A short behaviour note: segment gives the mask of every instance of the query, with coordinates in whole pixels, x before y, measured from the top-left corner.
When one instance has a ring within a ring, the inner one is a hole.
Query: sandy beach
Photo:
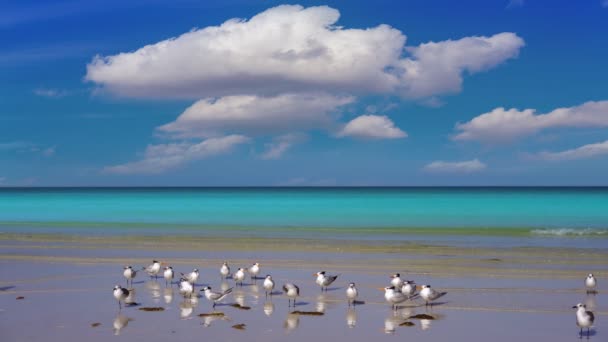
[[[128,339],[164,340],[174,338],[181,340],[206,339],[232,341],[244,339],[274,341],[287,340],[301,341],[328,337],[354,341],[365,341],[375,338],[391,339],[396,337],[429,341],[443,341],[447,339],[509,341],[515,340],[571,341],[579,338],[572,306],[581,302],[596,313],[596,322],[589,339],[602,340],[608,301],[602,292],[608,269],[608,251],[599,249],[537,247],[533,248],[472,248],[411,243],[369,242],[352,240],[209,238],[199,237],[159,238],[155,236],[123,237],[115,236],[89,237],[54,234],[5,234],[0,235],[0,290],[0,331],[5,341],[58,341],[79,339],[106,340],[112,337]],[[298,315],[287,307],[287,298],[280,293],[266,300],[260,280],[238,289],[214,310],[204,297],[189,300],[180,297],[175,284],[166,288],[164,279],[152,280],[140,272],[134,283],[136,305],[119,310],[110,290],[116,284],[126,285],[121,271],[123,265],[146,266],[153,258],[174,266],[177,272],[187,272],[196,267],[202,271],[196,289],[208,284],[215,289],[234,287],[233,280],[221,281],[218,270],[223,260],[228,260],[233,268],[249,266],[254,260],[261,263],[263,275],[271,273],[279,286],[288,281],[300,285],[301,293],[295,311],[320,312],[324,315]],[[420,284],[429,284],[448,293],[437,305],[427,309],[419,299],[408,302],[394,313],[377,288],[386,286],[395,271]],[[311,274],[321,270],[341,275],[327,293],[321,293]],[[354,308],[348,308],[344,293],[347,283],[356,282],[362,303]],[[582,281],[589,271],[598,277],[599,291],[598,295],[586,295]],[[163,311],[148,312],[139,309],[159,306]],[[409,318],[418,314],[429,314],[433,319]],[[198,316],[218,311],[224,316]],[[233,308],[234,302],[251,309]]]

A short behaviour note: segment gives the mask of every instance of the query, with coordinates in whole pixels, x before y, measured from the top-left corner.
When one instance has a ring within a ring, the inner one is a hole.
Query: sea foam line
[[[600,235],[601,236],[608,235],[608,229],[599,229],[587,228],[583,229],[567,228],[554,228],[552,229],[536,229],[531,231],[531,233],[536,235],[555,236],[596,236]]]

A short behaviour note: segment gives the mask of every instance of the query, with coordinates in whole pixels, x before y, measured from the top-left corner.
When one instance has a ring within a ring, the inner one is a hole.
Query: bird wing
[[[131,292],[129,290],[125,288],[121,288],[122,294],[126,296],[129,296],[129,292]]]
[[[590,319],[593,324],[594,321],[594,316],[593,312],[589,311],[586,311],[586,314],[589,315]]]

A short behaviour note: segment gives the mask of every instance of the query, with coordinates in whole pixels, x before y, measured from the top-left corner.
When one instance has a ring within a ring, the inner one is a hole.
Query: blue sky
[[[608,2],[600,0],[576,1],[238,1],[12,1],[0,5],[0,186],[299,185],[608,185],[608,67]]]

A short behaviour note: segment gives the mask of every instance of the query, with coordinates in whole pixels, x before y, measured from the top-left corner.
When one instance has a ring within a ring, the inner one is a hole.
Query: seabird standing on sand
[[[395,287],[396,289],[400,289],[403,285],[403,282],[400,276],[400,273],[396,273],[392,275],[391,276],[391,285]]]
[[[207,286],[202,289],[199,291],[203,291],[206,298],[211,301],[213,302],[213,309],[219,301],[223,300],[226,296],[232,292],[232,288],[230,288],[223,292],[218,292],[212,291],[211,287]]]
[[[113,295],[118,302],[119,306],[119,310],[121,309],[122,305],[121,306],[121,301],[125,301],[129,295],[129,290],[118,285],[116,285],[113,290]]]
[[[326,271],[322,271],[314,274],[313,275],[317,277],[316,279],[316,283],[320,286],[322,291],[326,291],[328,286],[332,284],[339,276],[341,274],[335,275],[326,275]]]
[[[125,266],[123,269],[123,274],[124,276],[127,280],[127,287],[129,284],[130,281],[131,283],[131,287],[133,284],[132,282],[135,277],[136,277],[137,271],[132,268],[132,266],[128,265],[130,266]]]
[[[245,271],[243,268],[239,268],[235,274],[233,276],[234,281],[235,279],[236,285],[240,285],[239,284],[242,286],[243,281],[245,277]]]
[[[264,278],[263,286],[265,290],[266,296],[267,298],[268,296],[269,293],[272,297],[272,291],[274,290],[275,284],[275,283],[272,278],[271,275],[267,275],[265,279]]]
[[[191,285],[194,285],[198,279],[199,277],[199,270],[195,268],[193,271],[187,274],[181,273],[182,277],[188,281]]]
[[[260,264],[256,262],[250,268],[249,266],[248,272],[250,275],[252,282],[256,282],[254,281],[257,280],[257,275],[259,274],[260,270]]]
[[[403,282],[403,286],[401,288],[401,292],[409,298],[407,299],[410,299],[415,296],[416,290],[416,286],[414,281],[407,280]]]
[[[587,293],[596,293],[596,289],[597,283],[596,279],[593,274],[590,273],[585,280],[585,284],[587,291]]]
[[[193,290],[194,290],[192,285],[187,279],[183,278],[180,279],[179,287],[179,291],[182,296],[185,297],[191,298],[192,296]]]
[[[422,289],[419,294],[425,301],[427,306],[428,304],[433,305],[432,302],[433,301],[447,294],[447,292],[439,292],[433,289],[432,289],[430,285],[422,285]]]
[[[590,334],[590,328],[594,322],[594,316],[593,312],[586,310],[586,305],[580,303],[572,307],[577,309],[576,318],[577,326],[580,327],[580,335],[582,338],[583,332],[583,328],[587,328],[587,338]]]
[[[386,301],[391,304],[391,308],[395,310],[397,309],[397,304],[399,304],[407,300],[407,296],[402,293],[395,288],[394,286],[390,286],[390,287],[381,288],[380,290],[384,290],[385,292],[384,296]]]
[[[350,282],[346,290],[346,294],[348,301],[348,305],[350,308],[351,304],[354,306],[355,306],[356,300],[358,295],[358,291],[356,287],[355,288],[355,283]]]
[[[169,284],[171,284],[174,278],[174,272],[172,267],[170,266],[168,266],[164,268],[164,278],[166,281],[166,285]]]
[[[160,273],[161,265],[159,261],[153,260],[152,264],[145,268],[144,268],[150,277],[153,278],[151,277],[157,278],[159,271]]]
[[[300,290],[298,286],[292,283],[285,283],[283,286],[283,290],[285,294],[288,298],[288,307],[291,306],[291,299],[293,299],[294,303],[294,309],[296,305],[296,299],[298,295],[299,297],[300,291]]]
[[[224,261],[221,267],[220,268],[220,272],[221,278],[222,280],[227,278],[230,274],[230,268],[228,265],[227,261]]]

